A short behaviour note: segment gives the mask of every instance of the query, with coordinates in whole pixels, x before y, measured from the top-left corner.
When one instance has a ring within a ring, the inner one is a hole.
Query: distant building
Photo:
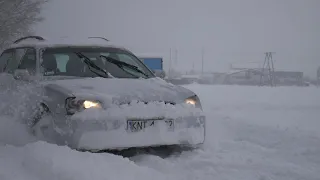
[[[305,86],[305,84],[303,78],[303,72],[285,71],[275,71],[275,80],[277,85],[290,85]]]
[[[230,84],[247,85],[259,85],[262,72],[260,70],[254,69],[243,69],[241,70],[233,70],[226,74],[224,81],[225,84]]]
[[[225,78],[224,81],[225,84],[229,84],[248,85],[261,85],[261,82],[266,82],[268,79],[269,74],[266,70],[264,71],[261,69],[244,69],[240,70],[234,70],[228,73]],[[275,78],[275,85],[296,86],[305,86],[308,85],[304,82],[303,77],[303,72],[287,71],[276,71],[272,74]]]

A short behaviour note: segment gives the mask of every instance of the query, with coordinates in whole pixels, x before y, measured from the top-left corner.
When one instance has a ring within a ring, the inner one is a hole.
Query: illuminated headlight
[[[194,106],[198,103],[193,99],[186,99],[185,102],[187,104],[189,104]]]
[[[83,109],[98,108],[98,109],[102,108],[101,103],[97,101],[87,100],[77,100],[77,99],[73,97],[74,98],[68,98],[67,97],[65,107],[66,105],[67,114],[73,114],[80,111],[85,110]]]
[[[197,108],[202,108],[201,105],[199,98],[195,95],[191,97],[190,97],[186,99],[185,98],[185,103],[189,105],[191,105]]]
[[[86,109],[93,108],[101,108],[101,104],[98,102],[90,101],[86,100],[82,103],[84,105],[82,106]]]

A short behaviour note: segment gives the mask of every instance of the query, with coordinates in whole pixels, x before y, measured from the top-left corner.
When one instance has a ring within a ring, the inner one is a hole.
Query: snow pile
[[[158,124],[163,126],[155,128],[147,128],[146,130],[139,133],[133,133],[129,134],[124,130],[111,130],[107,132],[103,131],[98,131],[88,132],[80,139],[79,144],[79,148],[84,149],[93,149],[91,148],[100,149],[109,148],[113,149],[116,148],[117,150],[126,149],[129,147],[142,147],[152,145],[174,144],[181,143],[195,145],[203,142],[203,138],[204,130],[199,128],[199,129],[188,128],[184,129],[180,129],[176,128],[175,131],[168,131],[164,124]]]
[[[13,118],[9,116],[0,116],[0,146],[2,145],[9,144],[19,146],[24,145],[30,142],[33,142],[35,139],[31,136],[26,127],[25,124],[20,123],[18,120]]]
[[[97,77],[97,78],[72,79],[68,79],[55,81],[51,81],[45,84],[52,86],[61,86],[57,88],[64,88],[71,91],[76,97],[83,98],[88,98],[97,99],[106,105],[110,103],[111,100],[114,103],[119,104],[136,99],[146,101],[160,100],[174,102],[178,101],[183,102],[185,97],[194,95],[190,91],[183,88],[180,88],[166,82],[158,78],[144,79],[135,79],[113,78],[109,79]]]
[[[124,148],[132,146],[141,146],[163,144],[172,144],[181,143],[196,144],[203,143],[204,129],[200,127],[195,128],[188,124],[196,124],[200,121],[199,117],[205,114],[199,109],[187,104],[178,104],[176,105],[166,104],[162,102],[151,102],[147,104],[133,100],[130,104],[125,104],[118,106],[116,105],[112,106],[105,110],[94,109],[90,109],[77,113],[71,117],[70,123],[74,122],[76,124],[80,121],[93,123],[100,127],[93,132],[87,132],[79,141],[80,146],[85,149],[94,147],[98,149],[107,148]],[[168,130],[168,125],[163,121],[155,121],[156,126],[146,128],[143,132],[127,134],[127,119],[132,120],[143,119],[163,119],[167,120],[172,119],[177,119],[174,123],[174,131]],[[106,144],[100,142],[102,142],[109,142]],[[105,129],[109,130],[106,133]]]
[[[117,180],[121,179],[132,180],[151,179],[158,180],[163,180],[167,179],[165,175],[151,168],[138,166],[133,162],[128,159],[109,154],[97,154],[77,152],[65,147],[61,147],[41,142],[29,144],[21,148],[13,147],[12,146],[0,147],[0,179],[3,180],[50,180],[92,180],[90,179],[99,180]]]
[[[28,117],[33,107],[28,102],[35,100],[35,96],[39,96],[38,95],[37,91],[26,84],[18,85],[17,81],[13,79],[12,75],[4,74],[0,74],[0,98],[2,102],[0,105],[0,144],[6,144],[23,145],[34,140],[30,135],[25,124]]]

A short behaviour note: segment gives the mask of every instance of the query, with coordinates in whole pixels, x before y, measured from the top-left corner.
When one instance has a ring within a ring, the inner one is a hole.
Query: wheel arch
[[[51,113],[63,115],[66,115],[65,102],[66,99],[73,96],[71,92],[67,89],[55,84],[47,84],[45,87],[45,95],[42,100],[42,103],[46,105],[49,109],[51,112]]]

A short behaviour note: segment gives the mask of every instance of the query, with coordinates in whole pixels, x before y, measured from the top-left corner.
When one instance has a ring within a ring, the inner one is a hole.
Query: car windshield
[[[45,49],[42,55],[43,60],[41,64],[42,69],[44,76],[65,76],[88,77],[100,77],[131,78],[148,78],[155,77],[153,73],[135,56],[129,52],[125,50],[119,48],[95,47],[80,47],[82,48],[74,47],[60,47],[58,48],[49,48]]]

